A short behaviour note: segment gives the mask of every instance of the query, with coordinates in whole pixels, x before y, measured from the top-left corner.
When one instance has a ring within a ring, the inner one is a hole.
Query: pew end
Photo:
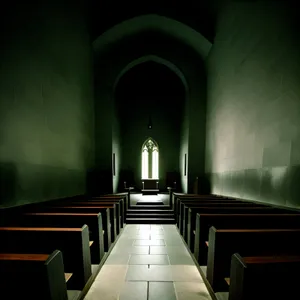
[[[51,300],[68,300],[67,287],[66,283],[67,279],[64,270],[63,258],[62,254],[59,250],[55,250],[52,254],[30,254],[8,253],[0,254],[0,281],[1,295],[6,299],[19,299],[24,298],[36,300],[40,299]]]
[[[261,300],[270,299],[274,300],[291,299],[295,299],[299,298],[298,283],[298,276],[295,275],[299,272],[300,262],[300,256],[265,256],[243,257],[240,254],[236,253],[232,255],[231,264],[230,277],[229,296],[228,300],[250,300],[254,299]]]

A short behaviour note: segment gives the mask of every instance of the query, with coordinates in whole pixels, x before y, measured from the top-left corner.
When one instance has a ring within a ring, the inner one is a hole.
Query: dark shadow
[[[131,186],[135,187],[136,185],[136,183],[134,177],[134,171],[129,169],[124,169],[120,171],[119,180],[118,191],[122,192],[123,190],[124,192],[125,184],[124,184],[126,181],[126,187],[131,187]]]
[[[17,171],[16,167],[14,163],[2,162],[0,164],[0,208],[10,207],[13,203],[15,203],[17,179]]]
[[[86,176],[86,192],[87,196],[94,196],[104,194],[108,194],[112,193],[112,171],[110,170],[103,170],[94,168],[87,171]]]

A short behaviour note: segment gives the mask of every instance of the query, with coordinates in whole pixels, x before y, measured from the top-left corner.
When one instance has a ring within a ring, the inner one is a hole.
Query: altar
[[[159,192],[159,179],[142,179],[142,190],[141,190],[143,195],[157,195]]]

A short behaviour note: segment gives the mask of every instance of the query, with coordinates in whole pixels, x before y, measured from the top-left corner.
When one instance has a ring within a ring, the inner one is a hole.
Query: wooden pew
[[[107,230],[108,234],[110,232],[111,236],[110,239],[112,244],[114,242],[117,236],[116,223],[116,206],[113,204],[104,204],[104,203],[100,205],[102,206],[79,206],[74,204],[73,206],[54,206],[44,207],[40,208],[39,212],[59,212],[80,213],[101,213],[103,214],[108,208],[109,214],[109,223],[110,230]]]
[[[78,206],[82,207],[85,206],[89,207],[93,207],[108,206],[106,205],[112,206],[113,204],[114,208],[115,212],[114,211],[115,219],[115,227],[116,235],[120,234],[123,222],[122,221],[124,217],[122,219],[121,214],[122,216],[121,207],[119,201],[114,200],[110,200],[100,201],[102,200],[96,201],[88,201],[78,202],[80,201],[72,202],[66,202],[62,204],[52,206],[56,208],[60,206]]]
[[[125,216],[129,206],[129,192],[119,192],[121,193],[108,194],[97,196],[92,197],[92,199],[95,198],[97,199],[99,197],[118,197],[123,199],[124,205],[124,214]]]
[[[116,228],[117,234],[120,234],[122,228],[124,227],[125,219],[124,211],[122,207],[122,202],[121,202],[117,200],[111,200],[108,199],[104,200],[95,200],[80,202],[73,203],[67,205],[75,205],[73,204],[84,206],[98,206],[110,204],[115,204],[116,206]]]
[[[298,289],[299,279],[297,275],[299,273],[300,265],[300,256],[268,256],[242,257],[238,254],[233,254],[231,261],[230,281],[229,294],[229,300],[261,300],[270,299],[274,300],[293,299],[299,299],[299,291]]]
[[[271,213],[276,212],[280,213],[284,212],[280,210],[275,208],[266,206],[264,207],[259,207],[243,205],[244,204],[232,205],[227,203],[223,204],[206,204],[204,203],[201,207],[200,203],[197,207],[191,207],[185,223],[182,219],[182,229],[180,233],[185,235],[185,239],[187,242],[187,237],[190,231],[191,231],[189,219],[190,217],[190,219],[196,215],[196,213],[221,213],[225,214],[230,213],[255,213],[257,214],[262,213],[266,213],[270,212]]]
[[[197,203],[203,204],[204,203],[208,203],[213,204],[222,203],[226,204],[227,203],[235,203],[233,204],[239,203],[251,206],[255,205],[256,206],[265,206],[267,205],[257,204],[253,204],[253,202],[239,200],[227,199],[229,198],[224,199],[220,199],[200,198],[196,198],[190,199],[192,198],[184,199],[178,198],[177,201],[177,210],[176,215],[177,213],[176,219],[179,229],[182,224],[181,225],[180,220],[182,213],[182,211],[184,204],[188,204],[192,205],[197,206]]]
[[[29,254],[33,253],[40,254],[50,253],[57,249],[61,251],[63,256],[64,268],[64,273],[73,273],[72,277],[68,280],[67,285],[68,289],[75,290],[82,290],[92,274],[91,265],[91,261],[89,245],[89,235],[88,226],[85,225],[81,228],[50,228],[18,227],[0,227],[0,237],[1,241],[0,248],[0,253],[13,253],[18,254],[20,253]]]
[[[91,256],[91,260],[92,264],[99,264],[104,256],[105,249],[104,244],[105,244],[104,239],[102,220],[101,213],[63,213],[36,212],[32,213],[26,213],[12,217],[6,221],[6,226],[14,226],[37,227],[53,227],[80,228],[85,224],[88,226],[90,239],[94,243],[90,246]],[[110,244],[110,240],[106,242],[106,251],[108,251]],[[107,216],[105,219],[107,220]]]
[[[125,223],[126,207],[126,203],[127,193],[119,193],[121,194],[116,194],[106,195],[95,197],[96,196],[90,197],[85,197],[74,199],[67,200],[63,202],[52,202],[55,207],[57,204],[62,205],[64,203],[69,205],[71,203],[78,203],[87,204],[95,202],[95,203],[100,202],[113,203],[117,203],[117,212],[120,216],[117,221],[118,224],[119,222],[119,229],[117,233],[119,234],[119,231],[123,228]]]
[[[234,253],[238,253],[242,256],[258,256],[281,255],[300,255],[300,245],[299,241],[300,235],[300,229],[216,229],[215,227],[211,227],[209,233],[209,241],[207,267],[207,279],[212,288],[215,292],[229,290],[224,279],[225,278],[230,276],[230,270],[231,258]]]
[[[0,217],[0,225],[3,226],[9,225],[12,220],[16,220],[19,222],[17,218],[25,213],[59,213],[82,214],[90,214],[88,213],[96,214],[100,213],[101,215],[103,231],[104,247],[104,251],[107,252],[111,246],[112,241],[111,240],[112,233],[111,232],[111,219],[113,216],[113,212],[110,211],[110,208],[106,207],[100,208],[93,211],[89,211],[84,209],[80,210],[81,209],[70,209],[64,208],[60,209],[60,207],[55,209],[55,206],[48,206],[44,205],[32,206],[31,205],[28,207],[22,207],[18,209],[14,209],[12,212],[8,212],[4,214]],[[93,230],[90,227],[89,230]]]
[[[208,241],[210,227],[214,226],[217,228],[244,228],[255,229],[264,228],[268,229],[285,228],[300,228],[300,214],[284,214],[278,213],[274,214],[268,213],[254,214],[250,212],[239,214],[231,213],[227,214],[211,213],[208,214],[204,213],[197,213],[196,218],[196,224],[195,235],[192,231],[188,234],[193,236],[191,244],[192,246],[194,242],[194,256],[200,265],[207,265],[207,257],[208,249],[204,242]]]
[[[179,197],[181,199],[193,199],[197,198],[198,199],[202,198],[211,199],[234,199],[224,196],[222,196],[210,194],[205,195],[193,194],[189,194],[173,192],[172,195],[172,202],[174,206],[175,215],[177,213],[178,201]]]
[[[127,201],[128,203],[128,193],[120,193],[118,194],[113,194],[107,195],[88,198],[85,200],[90,201],[96,201],[115,200],[119,200],[120,202],[121,210],[122,222],[124,226],[126,213],[127,212],[128,206]],[[121,227],[123,228],[123,226]]]
[[[211,202],[202,201],[200,202],[181,202],[179,218],[179,230],[182,235],[187,242],[187,232],[189,208],[191,208],[191,217],[195,219],[197,215],[193,212],[197,210],[198,207],[208,206],[206,207],[242,207],[263,208],[267,208],[265,207],[272,208],[269,206],[263,205],[247,202],[240,202],[236,201],[226,202],[215,202],[211,203]]]
[[[8,253],[0,254],[0,280],[1,298],[14,300],[18,299],[47,300],[68,300],[67,289],[64,271],[64,267],[62,253],[56,249],[52,254],[14,254]]]

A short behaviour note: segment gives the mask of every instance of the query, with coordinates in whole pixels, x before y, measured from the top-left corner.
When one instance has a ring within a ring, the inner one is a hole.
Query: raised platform
[[[143,195],[157,195],[159,193],[159,189],[142,189],[141,191]]]
[[[139,201],[135,204],[138,205],[163,205],[165,204],[161,201]]]

